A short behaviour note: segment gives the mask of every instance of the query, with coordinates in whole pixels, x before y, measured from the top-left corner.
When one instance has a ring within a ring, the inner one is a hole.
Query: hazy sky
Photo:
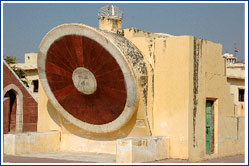
[[[196,37],[223,44],[223,54],[226,50],[230,53],[234,53],[234,44],[236,43],[239,50],[237,56],[239,60],[244,60],[245,48],[245,24],[244,20],[245,14],[244,4],[236,4],[232,3],[228,4],[224,3],[220,4],[216,3],[212,4],[171,4],[167,3],[157,4],[143,4],[145,3],[133,4],[128,3],[126,4],[114,4],[120,7],[124,14],[123,23],[123,28],[134,27],[151,32],[160,32],[175,35],[192,35]],[[33,3],[29,4],[5,4],[3,6],[3,40],[4,56],[15,56],[21,59],[19,62],[23,62],[25,53],[30,52],[37,52],[40,43],[45,34],[56,26],[65,23],[83,23],[94,27],[98,27],[98,18],[97,14],[100,7],[107,4],[103,3],[93,4],[80,3],[82,4],[60,4],[56,3],[42,4]]]

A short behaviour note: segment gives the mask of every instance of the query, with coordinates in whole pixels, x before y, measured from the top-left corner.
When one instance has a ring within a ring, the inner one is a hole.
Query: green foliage
[[[12,65],[10,66],[17,75],[26,86],[29,87],[27,77],[26,79],[27,73],[27,72],[22,69],[15,66],[16,65]],[[14,64],[17,63],[15,62],[19,60],[18,58],[11,56],[7,56],[3,59],[9,64]]]
[[[15,64],[16,62],[16,61],[20,60],[16,57],[11,56],[7,56],[3,59],[9,64]]]

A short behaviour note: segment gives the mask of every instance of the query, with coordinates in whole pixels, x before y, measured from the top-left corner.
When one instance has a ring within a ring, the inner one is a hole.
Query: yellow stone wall
[[[57,112],[49,101],[46,94],[45,93],[41,84],[39,80],[39,90],[38,95],[39,93],[38,104],[38,114],[37,131],[40,132],[44,132],[48,131],[55,130],[61,131],[59,114]]]
[[[127,28],[125,36],[139,48],[154,69],[154,104],[152,112],[150,114],[152,118],[152,130],[153,136],[169,136],[170,140],[170,158],[175,158],[188,159],[192,161],[236,154],[240,154],[244,152],[244,117],[235,117],[233,103],[233,98],[230,94],[230,88],[227,82],[225,72],[225,62],[221,55],[222,51],[222,45],[204,40],[198,39],[191,36],[171,36],[166,38],[154,36],[148,33],[141,31],[133,31]],[[207,99],[214,100],[214,154],[206,154],[205,139],[205,108]],[[194,96],[194,86],[198,87],[198,91]],[[193,68],[196,63],[197,69]],[[198,103],[194,107],[194,102]]]
[[[148,89],[147,116],[152,133],[153,133],[153,121],[154,93],[154,64],[155,50],[154,52],[155,46],[155,41],[156,35],[152,33],[146,32],[138,29],[132,28],[126,28],[128,29],[124,29],[124,37],[125,37],[134,44],[136,45],[136,46],[144,56],[147,65],[148,75]],[[138,118],[143,118],[145,113],[143,112],[145,111],[140,111],[142,112],[138,112]]]
[[[189,124],[190,98],[191,89],[190,88],[191,71],[190,50],[190,37],[186,36],[180,37],[171,37],[166,39],[162,39],[158,38],[156,41],[156,47],[155,70],[155,87],[154,110],[154,134],[160,136],[162,135],[169,136],[170,140],[170,158],[179,158],[186,159],[188,158],[189,130]]]
[[[189,145],[191,154],[189,157],[192,160],[198,160],[201,158],[210,158],[219,156],[225,156],[233,154],[238,154],[242,152],[244,147],[243,138],[237,140],[237,119],[234,114],[233,98],[230,94],[230,88],[227,82],[224,64],[225,64],[224,60],[221,56],[222,50],[222,45],[204,40],[198,39],[194,39],[199,46],[199,64],[198,75],[199,79],[198,96],[198,101],[196,121],[195,148],[194,146],[194,142],[192,139],[190,146]],[[214,100],[214,141],[215,139],[214,148],[214,153],[210,155],[205,153],[205,104],[206,99],[210,99]],[[189,134],[193,131],[193,127],[191,124]],[[243,129],[243,119],[241,119],[241,126]],[[191,137],[190,138],[194,137],[193,132]],[[192,124],[192,121],[189,122]],[[236,147],[240,147],[239,149]]]
[[[132,28],[124,30],[125,34],[125,37],[138,47],[152,67],[152,73],[151,78],[154,85],[151,85],[153,96],[152,100],[153,104],[152,108],[149,112],[149,117],[152,128],[152,132],[153,136],[170,136],[170,151],[169,158],[177,158],[188,159],[188,125],[188,121],[189,97],[189,72],[190,46],[188,37],[160,37],[155,34]]]

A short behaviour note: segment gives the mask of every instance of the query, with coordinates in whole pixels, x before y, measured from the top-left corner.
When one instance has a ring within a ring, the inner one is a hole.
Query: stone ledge
[[[25,154],[43,152],[47,152],[58,151],[60,148],[60,132],[58,131],[51,131],[47,132],[30,132],[20,133],[8,134],[4,134],[4,154],[13,155]]]
[[[167,137],[144,137],[142,138],[129,138],[121,139],[117,140],[116,155],[116,162],[119,163],[129,163],[142,162],[146,162],[158,160],[165,159],[169,158],[169,138]]]

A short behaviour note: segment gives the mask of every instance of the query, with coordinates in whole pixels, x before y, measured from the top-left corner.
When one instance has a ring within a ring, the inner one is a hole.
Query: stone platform
[[[72,153],[74,157],[78,158],[80,162],[82,157],[90,160],[88,161],[94,161],[105,162],[129,163],[144,162],[148,162],[152,161],[165,159],[169,158],[169,137],[140,137],[119,139],[108,144],[108,141],[100,141],[85,139],[78,137],[79,141],[75,141],[78,143],[78,147],[83,147],[79,149],[77,148],[66,149],[64,144],[67,143],[71,148],[70,137],[68,138],[69,140],[63,143],[62,134],[58,131],[50,131],[48,132],[30,132],[26,133],[4,134],[4,154],[9,155],[16,155],[21,156],[34,157],[62,159],[71,159]],[[84,145],[89,144],[89,140],[95,147],[96,145],[100,148],[91,149]],[[108,150],[113,143],[112,151]],[[90,153],[91,151],[91,155],[87,155]],[[84,159],[83,161],[88,162]]]

